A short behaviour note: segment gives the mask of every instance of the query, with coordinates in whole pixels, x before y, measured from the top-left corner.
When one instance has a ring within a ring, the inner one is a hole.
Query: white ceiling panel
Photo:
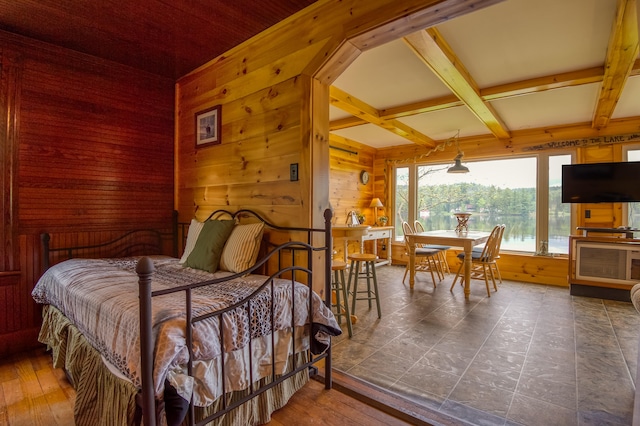
[[[441,24],[437,28],[481,88],[542,76],[594,67],[603,64],[616,8],[616,0],[509,0]]]
[[[449,95],[450,91],[445,86],[417,57],[400,38],[399,39],[371,50],[363,52],[336,80],[333,85],[343,90],[378,109],[382,109],[426,99]]]
[[[466,137],[491,133],[473,114],[467,107],[457,107],[403,118],[399,120],[435,140],[445,140],[456,135],[459,129],[461,138]]]
[[[376,148],[382,148],[392,146],[403,145],[407,145],[407,140],[400,136],[394,134],[378,126],[371,124],[367,124],[358,126],[334,131],[332,133],[361,143]]]
[[[612,116],[613,119],[620,118],[635,117],[640,116],[640,76],[629,77],[626,83],[624,92],[620,98]]]
[[[594,106],[600,90],[600,84],[591,84],[542,92],[495,101],[491,103],[510,130],[518,130],[587,122],[591,121],[594,111]]]

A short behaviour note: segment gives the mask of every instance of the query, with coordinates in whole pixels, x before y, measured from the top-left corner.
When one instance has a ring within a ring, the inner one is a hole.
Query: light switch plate
[[[292,163],[294,164],[290,164],[290,181],[298,181],[298,163]]]

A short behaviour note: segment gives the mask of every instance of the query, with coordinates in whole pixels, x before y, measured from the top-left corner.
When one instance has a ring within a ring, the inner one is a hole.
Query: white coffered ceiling
[[[378,148],[422,142],[421,134],[428,144],[448,139],[459,131],[461,138],[480,135],[507,139],[513,131],[570,125],[577,123],[591,123],[596,128],[605,128],[611,120],[634,117],[640,121],[640,66],[637,29],[640,14],[634,0],[508,0],[446,22],[432,29],[394,41],[362,53],[333,84],[330,115],[332,134]],[[613,109],[607,107],[608,99],[600,99],[603,81],[611,80],[608,92],[618,99]],[[411,140],[399,135],[408,129],[417,132],[420,137]],[[429,59],[424,60],[418,56],[426,50],[428,46]],[[436,72],[443,74],[449,86],[437,76]],[[629,57],[628,49],[634,49],[635,55]],[[368,115],[361,112],[371,107]],[[377,114],[378,120],[368,119]],[[610,43],[613,51],[607,54]],[[449,62],[441,60],[448,55]]]

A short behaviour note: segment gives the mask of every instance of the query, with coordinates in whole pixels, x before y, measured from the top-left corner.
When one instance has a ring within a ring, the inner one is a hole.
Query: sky
[[[465,162],[463,158],[462,164],[468,167],[471,172],[462,174],[452,174],[446,173],[446,169],[453,164],[428,165],[439,171],[430,175],[429,184],[435,184],[476,183],[484,185],[493,185],[500,188],[534,188],[536,183],[536,157],[520,158],[482,161],[476,162],[471,161]],[[571,155],[553,155],[549,157],[549,187],[561,186],[561,178],[562,164],[571,164]],[[629,150],[627,161],[640,161],[640,150]]]
[[[535,187],[536,175],[536,162],[535,158],[519,158],[517,159],[495,160],[476,162],[462,162],[462,164],[468,167],[471,172],[462,174],[452,174],[446,173],[446,167],[436,166],[439,169],[443,169],[432,175],[429,182],[435,184],[475,183],[489,186],[494,185],[501,188],[531,188]]]

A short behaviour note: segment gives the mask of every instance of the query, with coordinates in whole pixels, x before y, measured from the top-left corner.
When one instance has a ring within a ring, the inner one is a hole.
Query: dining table
[[[409,267],[410,275],[409,284],[411,289],[413,289],[415,280],[415,250],[417,245],[430,244],[450,246],[463,248],[465,253],[464,264],[464,294],[466,299],[469,299],[472,262],[472,253],[473,247],[481,244],[486,243],[491,233],[483,231],[470,231],[460,232],[452,230],[435,230],[408,234],[406,236],[409,252]]]

